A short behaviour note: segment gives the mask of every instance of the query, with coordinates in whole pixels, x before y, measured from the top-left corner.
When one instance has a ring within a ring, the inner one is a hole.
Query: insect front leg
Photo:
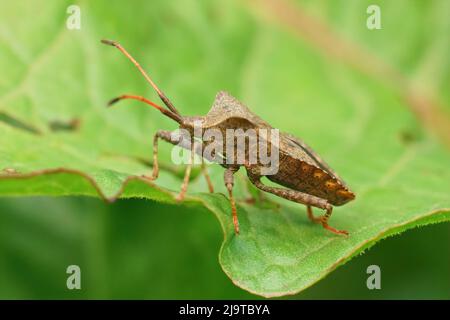
[[[229,167],[225,170],[224,175],[224,182],[229,194],[230,203],[232,211],[233,222],[236,235],[237,234],[239,234],[239,225],[236,206],[232,191],[234,184],[234,173],[238,171],[240,167]]]
[[[195,145],[188,140],[190,139],[184,139],[180,136],[174,132],[164,130],[160,130],[154,135],[153,144],[153,169],[151,177],[143,176],[145,178],[151,180],[156,180],[159,174],[158,155],[158,146],[159,138],[174,145],[180,146],[180,147],[191,150],[191,157],[190,162],[187,167],[185,173],[183,181],[180,192],[176,199],[179,201],[183,200],[188,186],[193,160],[195,153],[201,154],[201,149],[197,150],[198,148],[194,150]],[[208,174],[207,170],[202,157],[202,172],[207,182],[210,193],[214,192],[212,183]]]
[[[328,221],[331,216],[332,212],[332,207],[327,200],[311,195],[299,191],[282,188],[278,188],[265,185],[260,181],[261,177],[250,174],[248,174],[250,181],[258,188],[262,190],[273,194],[288,200],[307,205],[308,216],[314,221],[322,224],[324,228],[336,234],[348,235],[348,232],[344,230],[338,230],[328,225]],[[315,218],[312,214],[310,206],[318,207],[318,208],[326,210],[326,212],[323,216],[319,218]]]
[[[173,132],[168,131],[164,130],[159,130],[155,135],[153,141],[153,169],[151,178],[143,176],[151,180],[156,180],[159,174],[158,155],[158,144],[159,138],[174,145],[180,145],[182,137],[181,137]],[[183,181],[180,192],[176,198],[177,202],[183,200],[186,193],[192,166],[194,154],[191,148],[191,158],[189,164],[187,165]]]
[[[180,139],[175,137],[176,136],[172,134],[172,132],[164,130],[160,130],[154,135],[153,144],[153,167],[152,176],[150,177],[146,176],[142,176],[150,180],[155,180],[157,179],[159,174],[158,157],[158,143],[159,139],[162,139],[174,145],[176,145],[179,143]]]

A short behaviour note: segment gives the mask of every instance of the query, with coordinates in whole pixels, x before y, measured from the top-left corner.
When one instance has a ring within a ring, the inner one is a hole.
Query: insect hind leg
[[[248,174],[250,180],[255,186],[263,191],[271,193],[285,199],[299,203],[307,205],[308,216],[313,222],[321,223],[324,228],[336,234],[343,235],[348,235],[348,232],[344,230],[338,230],[328,225],[328,221],[331,216],[332,212],[332,207],[327,200],[311,195],[298,191],[289,189],[273,187],[265,185],[260,181],[261,177],[250,174]],[[326,210],[325,214],[319,218],[313,217],[311,206]]]
[[[328,225],[328,221],[331,216],[333,207],[330,206],[330,207],[326,209],[326,213],[322,216],[318,217],[315,217],[312,212],[312,208],[309,204],[307,207],[308,218],[315,223],[320,223],[326,229],[336,234],[349,235],[348,231],[343,230],[339,230],[332,227]]]
[[[315,217],[313,213],[312,208],[310,205],[307,205],[307,213],[308,217],[312,222],[317,223],[321,223],[322,221],[321,217]]]

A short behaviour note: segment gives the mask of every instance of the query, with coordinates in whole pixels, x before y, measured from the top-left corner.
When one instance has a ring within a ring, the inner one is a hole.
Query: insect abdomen
[[[280,157],[279,168],[278,174],[267,176],[268,179],[281,185],[292,189],[316,196],[328,200],[329,203],[337,206],[342,205],[355,198],[354,194],[336,179],[323,170],[307,163],[303,161],[286,157]]]

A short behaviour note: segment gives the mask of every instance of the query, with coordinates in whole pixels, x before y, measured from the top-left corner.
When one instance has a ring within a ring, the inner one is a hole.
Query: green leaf
[[[356,200],[334,211],[330,224],[351,233],[349,238],[336,236],[309,222],[304,207],[271,197],[279,206],[249,205],[239,201],[240,236],[233,233],[229,202],[225,196],[221,168],[211,167],[212,177],[217,193],[209,195],[202,176],[195,177],[190,185],[188,199],[180,207],[207,208],[218,218],[225,236],[219,255],[220,265],[234,283],[245,290],[267,297],[293,294],[310,286],[381,239],[413,227],[450,220],[450,160],[448,126],[449,97],[444,85],[448,82],[448,19],[442,14],[449,7],[446,1],[432,3],[380,2],[384,18],[382,30],[370,31],[365,28],[365,10],[369,2],[355,2],[344,11],[334,1],[321,7],[308,2],[294,5],[280,1],[263,1],[256,6],[234,2],[143,1],[131,7],[112,2],[80,2],[82,21],[81,30],[67,30],[65,26],[67,2],[2,3],[0,13],[0,69],[0,196],[61,195],[100,196],[107,199],[139,197],[172,204],[181,183],[179,171],[170,164],[170,146],[161,146],[160,160],[165,169],[154,184],[135,177],[152,172],[144,160],[150,159],[152,135],[159,129],[175,129],[176,125],[153,110],[142,109],[138,102],[124,102],[115,109],[105,109],[105,102],[121,93],[137,93],[156,99],[136,70],[115,49],[99,44],[101,37],[119,40],[152,75],[184,115],[206,114],[217,91],[226,89],[274,126],[303,138],[335,168],[357,194]],[[252,194],[242,169],[235,193],[241,201]],[[398,28],[398,20],[410,24],[408,28]],[[401,19],[406,12],[411,12],[411,19]],[[324,24],[335,29],[320,28]]]

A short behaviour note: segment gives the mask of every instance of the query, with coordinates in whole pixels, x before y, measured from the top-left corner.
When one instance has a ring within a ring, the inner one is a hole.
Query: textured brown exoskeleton
[[[308,146],[301,140],[287,133],[280,133],[278,150],[279,154],[279,163],[277,173],[265,176],[270,180],[287,188],[279,188],[265,185],[261,181],[262,176],[261,171],[262,167],[260,163],[253,164],[219,163],[225,168],[224,181],[229,194],[235,231],[239,234],[239,226],[233,193],[234,175],[241,166],[245,167],[249,179],[258,189],[307,206],[308,217],[314,222],[319,223],[326,229],[334,233],[348,235],[347,231],[335,229],[327,224],[332,212],[332,206],[340,206],[354,199],[355,195],[338,175]],[[166,96],[155,84],[131,55],[118,43],[110,40],[102,40],[103,43],[117,48],[131,60],[155,90],[168,109],[164,108],[141,96],[129,95],[123,95],[111,100],[109,106],[123,99],[133,99],[141,101],[155,108],[178,123],[180,128],[188,131],[193,135],[195,124],[201,123],[201,130],[217,129],[226,134],[226,129],[253,129],[257,130],[266,129],[273,129],[270,125],[254,114],[245,106],[225,92],[219,92],[216,97],[212,108],[206,116],[183,117]],[[157,159],[158,147],[158,140],[162,139],[172,144],[191,149],[191,161],[195,152],[204,157],[202,153],[197,151],[197,145],[191,141],[184,141],[182,137],[171,132],[159,130],[154,137],[153,152],[153,168],[152,177],[147,177],[153,180],[158,177],[158,163]],[[193,161],[187,165],[182,186],[177,200],[181,201],[186,193]],[[324,215],[320,217],[314,217],[311,206],[326,210]],[[214,191],[205,167],[202,162],[202,170],[207,181],[210,192]],[[247,159],[250,153],[258,151],[249,144],[245,152]],[[202,146],[208,145],[208,141],[201,141]]]

